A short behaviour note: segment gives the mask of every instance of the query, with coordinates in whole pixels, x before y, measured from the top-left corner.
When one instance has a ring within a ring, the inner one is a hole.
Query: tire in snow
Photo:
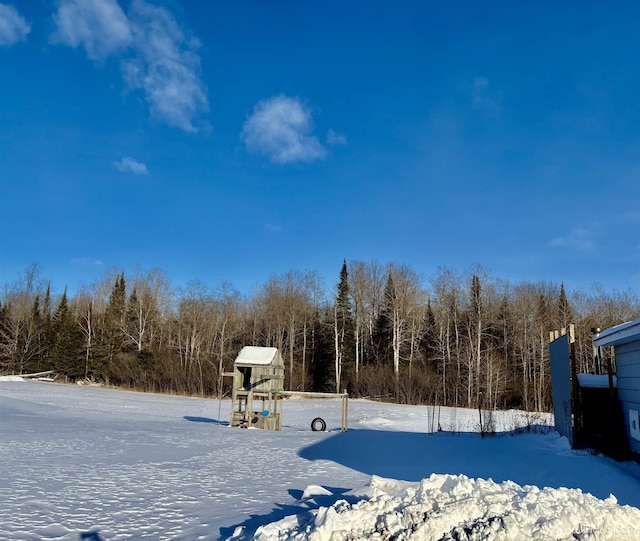
[[[312,431],[325,431],[326,429],[326,422],[322,419],[323,418],[317,417],[312,421],[311,426]]]

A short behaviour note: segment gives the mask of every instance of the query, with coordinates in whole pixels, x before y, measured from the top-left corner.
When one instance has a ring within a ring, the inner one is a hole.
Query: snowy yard
[[[523,414],[502,411],[495,419],[498,436],[480,438],[478,411],[442,409],[439,416],[443,432],[428,434],[437,423],[437,411],[427,407],[390,405],[361,400],[349,401],[349,433],[340,433],[340,400],[285,400],[282,433],[228,428],[230,401],[199,399],[39,382],[0,381],[0,540],[90,540],[171,539],[176,540],[253,539],[386,539],[395,534],[397,539],[640,539],[640,467],[633,463],[619,463],[604,457],[571,451],[566,440],[553,432],[512,433],[514,428],[528,422]],[[329,432],[311,432],[310,421],[319,415],[327,421]],[[542,416],[532,422],[549,425],[549,418]]]

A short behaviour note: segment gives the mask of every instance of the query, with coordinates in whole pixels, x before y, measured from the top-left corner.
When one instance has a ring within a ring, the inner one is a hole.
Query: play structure
[[[244,346],[234,361],[234,371],[230,374],[233,378],[232,391],[232,405],[230,423],[231,427],[242,426],[246,427],[250,426],[270,430],[281,430],[281,399],[280,394],[283,390],[284,372],[284,363],[281,355],[277,348],[267,347]]]
[[[279,431],[282,427],[282,398],[294,396],[309,398],[342,398],[341,432],[346,432],[348,428],[348,393],[324,393],[289,391],[283,390],[284,376],[284,361],[278,349],[273,347],[244,346],[235,360],[233,372],[227,372],[222,375],[233,378],[232,389],[232,405],[230,417],[230,426],[247,428],[251,427]],[[321,431],[326,429],[326,423],[321,417],[316,417],[311,424],[312,431]]]

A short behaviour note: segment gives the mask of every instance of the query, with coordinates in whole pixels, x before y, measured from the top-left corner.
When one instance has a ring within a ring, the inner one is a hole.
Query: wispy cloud
[[[593,250],[595,248],[595,244],[592,233],[588,230],[584,228],[574,228],[567,236],[553,238],[549,242],[549,246],[559,247],[563,247],[581,252],[585,252]]]
[[[94,258],[88,257],[78,257],[71,260],[71,264],[75,266],[88,267],[101,266],[103,265],[103,261]]]
[[[114,55],[120,56],[123,79],[129,90],[143,90],[152,118],[189,132],[197,131],[194,122],[197,117],[208,110],[208,101],[205,87],[200,78],[200,58],[196,52],[200,44],[196,38],[187,34],[169,11],[162,7],[152,5],[142,0],[134,0],[126,14],[116,0],[58,0],[58,10],[54,16],[57,30],[52,36],[52,41],[75,47],[82,46],[90,59],[101,62]]]
[[[119,53],[127,49],[132,44],[132,34],[129,20],[116,0],[58,0],[58,11],[52,16],[57,29],[51,37],[51,42],[65,44],[75,48],[82,46],[85,50],[88,57],[95,61],[102,61],[112,54]]]
[[[483,76],[478,76],[474,78],[472,85],[472,92],[471,96],[473,109],[488,115],[497,116],[501,113],[500,96],[491,87],[488,79]]]
[[[30,25],[26,21],[12,5],[0,4],[0,46],[10,46],[20,41],[25,40],[31,29]]]
[[[282,164],[301,162],[311,162],[324,157],[326,153],[324,148],[313,134],[313,121],[310,109],[302,104],[300,99],[279,95],[259,102],[254,108],[253,114],[245,121],[241,136],[249,152],[266,156],[272,162]]]
[[[346,145],[347,143],[346,136],[342,134],[336,133],[333,129],[329,129],[327,133],[326,140],[327,144],[332,145]]]
[[[197,131],[193,124],[193,119],[200,113],[208,110],[208,102],[205,88],[199,76],[200,59],[196,52],[200,42],[195,37],[187,37],[174,18],[166,9],[151,5],[141,0],[133,2],[131,12],[135,53],[134,57],[124,61],[122,66],[125,79],[131,88],[138,88],[144,91],[152,115],[160,120],[189,132]]]
[[[136,175],[149,175],[149,173],[146,164],[139,162],[133,158],[129,157],[124,157],[119,161],[114,162],[114,165],[117,170],[123,172],[128,172],[132,173]]]
[[[280,225],[269,222],[265,226],[265,227],[269,232],[278,233],[282,231],[284,229]]]

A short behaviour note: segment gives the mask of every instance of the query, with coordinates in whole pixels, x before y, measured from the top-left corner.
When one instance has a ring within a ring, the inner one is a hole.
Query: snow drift
[[[386,540],[476,540],[487,539],[519,541],[525,539],[581,540],[594,539],[637,540],[640,533],[640,509],[619,505],[614,496],[601,500],[578,489],[540,489],[534,486],[522,486],[510,481],[496,484],[493,480],[471,479],[465,476],[434,474],[418,483],[408,483],[374,476],[366,491],[369,497],[354,504],[341,500],[330,506],[311,511],[306,515],[291,516],[259,528],[253,538],[257,541],[281,541],[288,540],[331,541],[367,539]],[[237,538],[242,537],[242,531],[236,531]]]

